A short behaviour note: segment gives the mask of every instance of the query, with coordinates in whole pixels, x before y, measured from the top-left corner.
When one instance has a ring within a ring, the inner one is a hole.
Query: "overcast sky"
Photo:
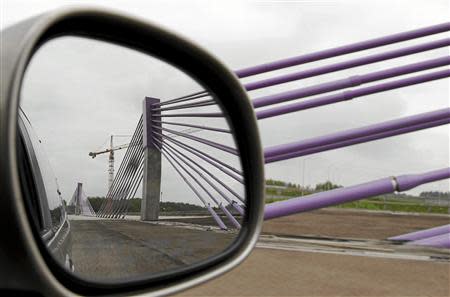
[[[26,1],[2,0],[2,26],[7,26],[40,12],[70,4],[92,3],[132,14],[165,26],[197,42],[217,56],[229,67],[234,70],[287,57],[444,22],[450,19],[449,1],[220,1]],[[75,188],[73,169],[90,185],[85,190],[88,195],[105,195],[107,176],[107,156],[91,160],[86,153],[102,146],[110,133],[119,134],[130,134],[137,120],[142,97],[156,92],[152,84],[174,93],[162,93],[166,98],[175,97],[182,91],[195,87],[185,85],[186,78],[168,80],[157,75],[164,72],[151,59],[133,52],[108,50],[91,42],[58,47],[55,40],[54,46],[49,45],[48,50],[56,60],[49,60],[42,52],[41,69],[35,73],[45,73],[45,62],[52,66],[47,73],[58,73],[58,80],[67,82],[69,78],[81,88],[88,78],[100,82],[97,87],[83,90],[84,97],[74,103],[72,90],[64,89],[71,84],[58,84],[65,87],[49,87],[48,76],[33,77],[37,87],[25,86],[24,96],[30,99],[28,112],[39,134],[48,145],[49,156],[66,197],[71,195]],[[301,158],[284,161],[266,166],[266,177],[310,185],[329,179],[338,184],[349,185],[387,176],[431,170],[449,166],[449,127],[445,126],[398,137],[350,147]],[[352,101],[264,120],[259,122],[263,145],[268,146],[284,143],[442,108],[449,107],[449,80],[447,79],[356,99]],[[448,55],[448,48],[406,57],[251,92],[251,98],[393,67]],[[330,63],[441,38],[449,34],[441,34],[333,59],[290,68],[251,78],[244,82]],[[434,190],[449,191],[449,181],[443,181],[420,187],[412,191]],[[84,56],[84,69],[98,69],[89,77],[81,76],[72,63]],[[77,120],[54,114],[55,108],[71,110],[71,114],[80,116]],[[91,119],[112,116],[116,117],[105,125],[99,122],[93,127]],[[72,147],[69,159],[67,147]],[[113,60],[120,56],[121,61]]]

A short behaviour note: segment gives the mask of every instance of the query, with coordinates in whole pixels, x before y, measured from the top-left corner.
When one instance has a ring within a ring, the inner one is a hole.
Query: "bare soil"
[[[310,236],[352,238],[377,239],[385,239],[393,236],[443,225],[450,223],[450,216],[443,215],[411,214],[400,214],[376,211],[369,211],[338,209],[331,208],[274,219],[263,223],[263,234],[269,234],[289,236]]]
[[[295,252],[265,249],[255,249],[249,257],[239,266],[230,272],[205,284],[181,293],[177,296],[449,296],[450,263],[403,260],[316,253]]]

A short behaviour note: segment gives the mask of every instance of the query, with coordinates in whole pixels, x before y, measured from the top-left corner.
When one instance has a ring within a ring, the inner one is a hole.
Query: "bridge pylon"
[[[146,221],[151,221],[158,220],[159,216],[160,204],[161,176],[161,155],[160,151],[156,146],[157,144],[154,140],[154,138],[160,138],[155,132],[154,127],[161,127],[161,123],[153,121],[154,120],[160,121],[160,112],[153,109],[159,106],[160,99],[146,97],[143,102],[143,136],[144,158],[143,180],[141,208],[141,220]]]

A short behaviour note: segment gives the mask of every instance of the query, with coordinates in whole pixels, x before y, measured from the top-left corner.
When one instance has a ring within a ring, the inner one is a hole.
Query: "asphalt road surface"
[[[231,244],[236,235],[235,233],[220,231],[213,231],[206,228],[195,228],[180,226],[173,226],[161,224],[154,224],[136,221],[114,220],[78,220],[71,220],[72,235],[73,239],[72,256],[76,273],[86,279],[108,280],[128,278],[138,276],[143,276],[187,266],[218,254]]]

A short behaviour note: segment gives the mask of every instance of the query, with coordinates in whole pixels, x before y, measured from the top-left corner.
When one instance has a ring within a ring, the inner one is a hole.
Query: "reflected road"
[[[76,273],[85,278],[104,280],[123,278],[160,272],[183,267],[202,260],[219,253],[229,246],[235,237],[236,233],[215,230],[205,227],[174,226],[167,222],[158,224],[136,221],[114,220],[89,220],[70,220],[73,239],[72,256]]]

